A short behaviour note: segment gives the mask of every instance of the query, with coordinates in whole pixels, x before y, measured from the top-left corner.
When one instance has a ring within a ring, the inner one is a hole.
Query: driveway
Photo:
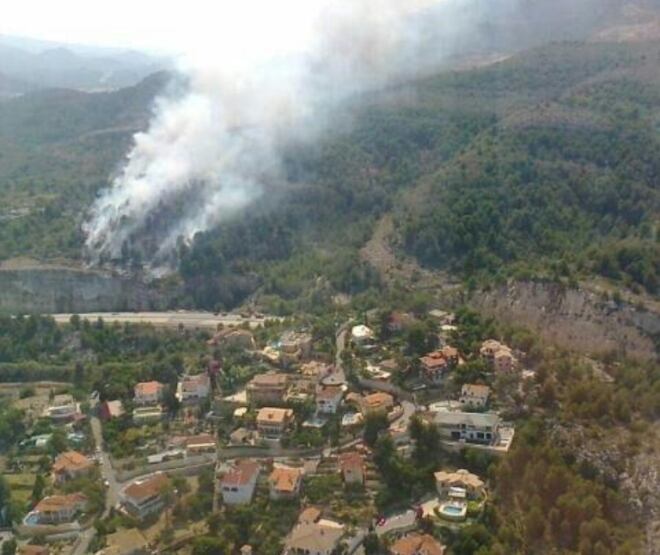
[[[377,525],[374,530],[379,537],[392,532],[407,531],[412,529],[416,526],[417,520],[417,516],[414,510],[411,509],[404,512],[393,515],[387,518],[383,525]]]
[[[103,479],[108,481],[109,485],[106,489],[106,501],[102,517],[106,517],[110,509],[115,506],[119,499],[118,494],[121,487],[116,480],[114,472],[108,455],[103,449],[103,444],[101,423],[97,416],[91,416],[90,420],[90,424],[97,451],[98,460],[101,473]],[[96,534],[96,529],[93,525],[81,531],[78,537],[71,552],[71,555],[84,555],[88,550],[90,545]]]

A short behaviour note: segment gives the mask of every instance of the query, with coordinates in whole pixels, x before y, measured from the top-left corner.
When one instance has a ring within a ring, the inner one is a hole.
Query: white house
[[[446,411],[441,411],[434,414],[434,420],[437,425],[440,432],[444,437],[451,440],[490,445],[495,443],[499,437],[498,431],[500,423],[500,419],[498,415],[494,413],[477,413]]]
[[[490,389],[488,386],[479,384],[464,384],[461,390],[461,394],[459,400],[460,404],[464,407],[469,407],[478,409],[486,407],[490,393]]]
[[[208,397],[211,385],[209,376],[205,373],[201,373],[193,376],[184,376],[178,381],[176,396],[179,401],[183,403],[199,402],[199,401]]]
[[[53,399],[46,410],[45,415],[55,422],[66,422],[76,419],[80,413],[79,406],[70,394],[61,394],[59,395],[55,395]]]
[[[318,413],[327,414],[335,414],[340,406],[344,393],[344,386],[329,386],[319,385],[316,389],[316,408]]]
[[[123,506],[127,513],[141,521],[150,515],[161,511],[165,504],[162,494],[164,489],[169,485],[169,479],[166,474],[158,472],[148,477],[136,480],[121,490],[119,496]]]
[[[251,502],[256,486],[257,479],[260,471],[258,463],[247,460],[242,460],[237,462],[233,468],[220,477],[218,488],[225,504],[230,505],[236,505],[247,504]]]
[[[373,330],[365,325],[357,325],[352,328],[351,333],[351,338],[355,344],[360,345],[366,345],[373,342],[375,336]]]

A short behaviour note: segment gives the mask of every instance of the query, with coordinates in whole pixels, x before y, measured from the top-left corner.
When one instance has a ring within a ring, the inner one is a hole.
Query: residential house
[[[108,421],[123,416],[125,412],[122,401],[121,400],[103,401],[99,406],[99,415],[100,419],[104,421]]]
[[[280,373],[266,373],[254,376],[248,384],[246,389],[248,402],[256,406],[273,405],[281,404],[284,400],[289,386],[289,375]]]
[[[159,422],[164,417],[165,413],[160,405],[155,405],[151,406],[146,406],[136,407],[133,409],[132,418],[133,422],[137,425],[142,425]]]
[[[284,467],[276,467],[271,473],[268,479],[269,491],[270,498],[274,500],[293,499],[299,495],[302,483],[303,474],[303,470],[298,468]]]
[[[287,409],[270,407],[266,407],[259,410],[256,421],[258,433],[265,438],[278,439],[282,436],[291,422],[294,414],[292,409]]]
[[[253,497],[260,469],[259,464],[253,461],[247,460],[240,460],[235,464],[233,468],[220,477],[219,482],[219,492],[222,496],[224,503],[228,505],[238,505],[250,503]]]
[[[313,383],[318,383],[326,376],[330,375],[334,372],[334,368],[332,365],[325,362],[314,360],[302,364],[300,368],[300,374],[305,378],[309,380]]]
[[[515,369],[517,365],[517,360],[510,347],[495,340],[490,339],[483,342],[480,351],[481,356],[488,361],[489,365],[497,372],[509,372]]]
[[[345,533],[345,526],[335,521],[320,518],[320,512],[316,509],[305,509],[301,515],[298,521],[285,540],[284,555],[330,555],[335,553]]]
[[[328,414],[335,414],[340,406],[344,393],[344,386],[330,386],[318,385],[316,389],[316,407],[317,413]]]
[[[70,394],[60,394],[54,396],[47,409],[44,415],[56,423],[69,422],[75,420],[81,416],[79,405]]]
[[[476,475],[464,469],[460,469],[455,472],[451,472],[439,471],[434,473],[434,476],[438,493],[441,497],[450,497],[453,492],[458,489],[463,491],[468,498],[478,498],[483,496],[484,490],[484,482]]]
[[[217,332],[208,342],[209,345],[214,346],[216,345],[222,347],[243,349],[246,350],[254,350],[256,346],[255,340],[253,334],[248,330],[237,328],[226,328]]]
[[[163,496],[163,491],[169,486],[170,482],[166,474],[158,472],[147,477],[136,480],[121,490],[119,496],[123,506],[127,513],[139,520],[143,520],[150,515],[161,511],[165,505],[165,500]]]
[[[355,325],[351,330],[351,338],[354,344],[358,346],[366,347],[372,345],[375,337],[375,335],[372,329],[365,325]]]
[[[134,405],[151,405],[159,403],[163,397],[165,385],[157,381],[151,381],[149,382],[142,382],[135,385],[134,390]]]
[[[495,443],[498,438],[498,431],[500,424],[500,419],[498,415],[494,413],[475,413],[463,412],[441,411],[434,414],[434,420],[442,436],[453,441],[464,441],[470,443],[486,444],[489,445]]]
[[[287,331],[282,335],[279,342],[280,360],[285,366],[295,362],[309,358],[312,350],[312,335],[305,332]]]
[[[431,385],[441,385],[445,380],[449,372],[455,368],[460,363],[460,357],[458,351],[454,347],[448,346],[444,346],[443,348],[432,352],[420,358],[420,363],[423,376],[425,381]]]
[[[377,392],[366,396],[361,399],[361,408],[364,415],[375,414],[373,413],[381,412],[388,413],[394,406],[394,399],[392,395],[384,392]]]
[[[52,467],[53,481],[59,485],[69,480],[74,479],[89,474],[95,465],[94,462],[81,453],[74,451],[67,451],[58,455]]]
[[[73,522],[77,514],[84,511],[88,501],[87,497],[81,493],[74,493],[65,495],[53,495],[43,498],[25,518],[24,524],[54,525]]]
[[[408,328],[416,322],[416,318],[412,314],[393,311],[395,312],[390,313],[386,320],[386,327],[389,332],[394,333],[398,333]]]
[[[243,445],[254,444],[255,432],[244,427],[240,427],[230,433],[229,440],[229,445]]]
[[[339,455],[339,464],[340,470],[344,483],[349,484],[357,484],[364,485],[366,480],[366,470],[364,458],[359,452],[347,452]]]
[[[395,541],[390,547],[389,551],[391,555],[444,555],[445,551],[445,547],[437,540],[432,536],[428,534],[411,533]]]
[[[479,409],[484,408],[487,406],[490,393],[490,387],[480,384],[464,384],[461,389],[461,394],[459,400],[460,404],[464,407],[470,407],[474,409]]]
[[[197,434],[199,435],[190,436],[185,439],[185,446],[187,456],[202,454],[203,453],[214,453],[216,450],[216,439],[214,435],[208,434]]]
[[[178,381],[176,396],[181,403],[196,403],[208,397],[211,385],[210,378],[206,372],[191,376],[184,376]]]
[[[378,381],[383,382],[389,382],[392,375],[391,371],[384,370],[382,364],[374,364],[368,360],[366,367],[364,371],[369,379]]]

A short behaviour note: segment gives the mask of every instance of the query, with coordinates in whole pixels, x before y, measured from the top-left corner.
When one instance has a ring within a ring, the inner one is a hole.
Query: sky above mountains
[[[315,25],[322,20],[325,9],[350,10],[356,3],[345,0],[245,0],[238,2],[231,0],[210,1],[204,0],[190,0],[184,3],[169,1],[143,0],[122,0],[95,2],[83,0],[62,0],[58,2],[46,2],[42,0],[25,0],[5,5],[0,23],[0,34],[25,36],[47,40],[147,50],[158,54],[173,54],[202,55],[221,46],[228,50],[236,49],[245,57],[266,50],[275,55],[298,48],[302,41],[309,41]],[[440,3],[444,0],[400,0],[396,2],[379,2],[375,0],[371,4],[374,9],[410,11],[425,5]]]

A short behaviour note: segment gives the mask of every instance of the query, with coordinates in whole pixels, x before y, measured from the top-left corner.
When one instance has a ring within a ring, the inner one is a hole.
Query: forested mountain
[[[579,278],[597,274],[655,293],[660,267],[655,228],[658,211],[658,123],[660,116],[657,67],[660,44],[649,42],[629,44],[563,42],[535,48],[486,67],[444,73],[355,100],[348,109],[353,117],[318,143],[291,147],[285,159],[286,184],[277,187],[240,217],[198,237],[193,245],[180,248],[181,303],[208,308],[233,305],[260,286],[262,293],[292,300],[316,287],[319,275],[326,277],[332,291],[355,293],[379,282],[377,272],[359,260],[358,253],[371,236],[374,223],[385,214],[394,214],[398,232],[391,240],[426,267],[447,269],[462,277],[489,279],[512,275]],[[156,75],[129,89],[100,94],[65,91],[40,91],[0,104],[0,192],[3,196],[0,258],[24,255],[78,259],[83,255],[80,225],[96,192],[104,186],[127,150],[132,132],[147,125],[151,100],[165,85],[165,76]],[[140,266],[140,249],[127,249],[124,264],[136,271]]]

